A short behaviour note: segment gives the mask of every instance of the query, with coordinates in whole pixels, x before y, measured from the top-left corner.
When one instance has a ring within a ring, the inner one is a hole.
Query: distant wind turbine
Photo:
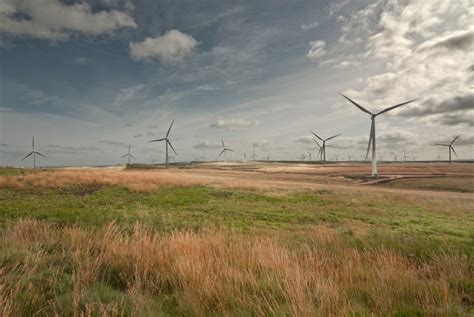
[[[134,156],[130,153],[131,145],[129,145],[128,148],[128,153],[120,157],[123,158],[127,157],[128,158],[128,162],[127,165],[130,165],[130,159],[133,158],[135,160]]]
[[[168,152],[168,144],[176,155],[177,154],[172,145],[168,137],[169,137],[170,132],[174,122],[174,120],[173,120],[169,128],[165,137],[164,138],[148,141],[149,142],[156,142],[165,141],[166,147],[166,168],[168,168],[169,157]]]
[[[220,141],[222,141],[222,145],[223,149],[222,150],[217,157],[218,159],[223,153],[224,155],[225,162],[227,160],[226,155],[227,152],[229,151],[234,152],[234,150],[229,148],[226,148],[225,144],[223,139]]]
[[[250,157],[251,159],[255,161],[257,159],[257,155],[255,153],[255,149],[253,149],[253,152],[251,156]]]
[[[341,135],[342,134],[338,134],[325,139],[322,138],[312,131],[310,131],[311,133],[321,141],[322,141],[322,146],[320,146],[320,153],[323,163],[327,162],[326,161],[326,142]],[[318,145],[319,147],[319,143],[316,142]]]
[[[339,154],[335,154],[334,157],[336,162],[337,162],[340,155]]]
[[[407,161],[407,157],[409,156],[407,156],[405,151],[402,152],[404,153],[403,158],[405,163]]]
[[[42,157],[47,158],[44,155],[39,152],[35,150],[35,148],[34,135],[32,138],[32,151],[22,159],[22,161],[29,157],[29,156],[33,155],[33,168],[36,168],[36,154],[37,154]]]
[[[460,134],[459,134],[448,144],[436,144],[434,145],[440,146],[444,146],[448,147],[449,153],[449,164],[451,164],[451,152],[453,152],[457,158],[457,154],[455,150],[454,149],[453,145],[458,138],[459,138]]]
[[[417,100],[415,99],[399,104],[386,108],[376,113],[371,112],[343,94],[341,94],[342,96],[362,111],[370,115],[372,123],[371,124],[371,128],[369,137],[369,141],[367,150],[366,157],[368,157],[371,146],[372,148],[372,171],[371,176],[377,176],[377,171],[376,148],[376,139],[375,122],[375,118],[380,115],[387,112]]]

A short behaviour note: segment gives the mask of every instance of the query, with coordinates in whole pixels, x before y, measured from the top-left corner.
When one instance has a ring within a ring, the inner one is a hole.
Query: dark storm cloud
[[[407,117],[419,117],[428,115],[445,114],[451,113],[450,117],[459,117],[460,122],[458,123],[467,122],[468,116],[464,113],[460,113],[452,114],[455,112],[466,112],[474,108],[474,94],[467,91],[464,95],[460,95],[452,97],[445,99],[440,102],[434,98],[430,98],[425,101],[421,106],[415,107],[410,107],[401,111],[399,115]],[[461,120],[464,115],[465,119]]]
[[[435,120],[445,125],[450,125],[454,126],[462,124],[465,124],[473,128],[474,124],[474,116],[472,115],[461,113],[457,113],[453,114],[448,114],[441,116]]]

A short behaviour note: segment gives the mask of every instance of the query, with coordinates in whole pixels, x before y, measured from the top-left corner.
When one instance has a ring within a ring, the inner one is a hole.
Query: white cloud
[[[222,147],[222,144],[218,142],[216,142],[212,143],[206,140],[193,145],[193,148],[199,150],[204,150],[217,149]]]
[[[317,40],[318,41],[313,41],[309,42],[310,48],[309,52],[307,53],[307,57],[313,61],[318,61],[327,53],[326,48],[326,43],[325,41]]]
[[[78,3],[70,5],[65,4],[57,0],[24,0],[20,1],[10,0],[2,0],[0,3],[0,32],[12,36],[25,36],[53,40],[65,40],[72,34],[77,33],[91,35],[96,35],[106,33],[111,33],[120,28],[137,26],[133,18],[126,13],[115,10],[93,12],[87,3]],[[23,15],[28,17],[28,19],[19,19],[17,15]]]
[[[260,148],[264,147],[268,147],[270,145],[270,141],[266,140],[259,140],[252,143],[253,148],[254,147],[260,147]]]
[[[319,26],[319,23],[316,21],[310,24],[305,25],[301,25],[302,30],[306,31],[307,30],[315,28]]]
[[[136,43],[131,42],[130,45],[131,55],[134,60],[147,60],[158,59],[164,63],[175,63],[180,61],[185,57],[191,54],[197,45],[197,41],[190,35],[183,33],[178,30],[173,29],[163,35],[156,38],[147,37],[144,41]]]
[[[256,120],[237,119],[233,118],[235,119],[219,119],[211,124],[210,127],[226,129],[247,128],[253,127],[257,126],[259,122]]]
[[[347,92],[359,100],[386,106],[414,98],[420,97],[419,101],[392,112],[430,124],[441,125],[472,125],[474,114],[472,107],[474,96],[472,89],[474,82],[472,71],[472,58],[474,31],[472,26],[466,27],[463,22],[452,18],[454,13],[463,11],[470,12],[468,2],[458,1],[429,1],[415,0],[407,3],[391,2],[382,11],[376,33],[367,38],[366,47],[368,51],[367,56],[375,57],[386,62],[385,70],[367,78],[362,89]]]
[[[314,137],[311,135],[307,135],[303,136],[297,137],[295,141],[300,143],[307,144],[317,144],[314,141]]]

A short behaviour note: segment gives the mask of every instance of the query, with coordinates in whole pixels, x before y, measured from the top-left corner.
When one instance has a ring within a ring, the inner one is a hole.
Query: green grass
[[[133,225],[138,222],[150,227],[159,232],[171,232],[188,229],[198,231],[211,226],[266,236],[272,236],[296,253],[311,249],[323,249],[333,254],[354,250],[365,252],[389,250],[422,267],[431,263],[432,259],[447,256],[472,259],[474,254],[474,214],[465,206],[458,210],[447,203],[440,204],[436,201],[407,199],[394,193],[344,193],[328,190],[323,190],[281,195],[272,195],[242,190],[236,191],[199,186],[185,187],[165,187],[155,192],[134,192],[122,187],[92,184],[59,188],[27,187],[23,189],[0,188],[0,232],[8,230],[11,223],[24,218],[38,219],[60,228],[71,225],[87,228],[97,228],[114,221],[127,232],[132,232]],[[54,301],[55,307],[65,315],[73,315],[71,303],[74,297],[74,276],[77,266],[72,252],[63,258],[67,243],[52,240],[51,245],[45,242],[31,243],[24,249],[14,249],[4,246],[0,259],[0,266],[6,268],[5,276],[26,291],[17,300],[25,305],[20,310],[27,315],[33,312],[48,311],[47,301]],[[86,303],[99,303],[108,310],[118,302],[124,315],[132,315],[134,304],[121,275],[127,269],[107,265],[93,283],[82,288],[80,311],[87,311]],[[162,291],[159,296],[143,292],[144,310],[165,315],[191,315],[196,310],[176,285]],[[452,311],[461,314],[473,310],[474,289],[472,279],[449,286],[464,301],[453,306]],[[347,289],[347,298],[360,306],[360,315],[370,315],[377,294],[361,287]],[[283,315],[290,313],[271,275],[260,280],[259,290],[283,303],[275,309]],[[401,290],[401,303],[393,312],[394,316],[423,316],[423,311],[413,303],[408,288],[406,297]],[[336,232],[339,245],[332,246],[305,233],[319,227],[329,227]],[[236,302],[228,304],[233,314],[255,315],[260,313]],[[18,262],[36,268],[29,276],[23,276],[16,272]],[[421,278],[417,282],[421,290],[430,283]],[[1,169],[2,175],[18,175],[7,169]],[[34,250],[41,254],[40,258],[32,256]],[[100,311],[94,307],[93,313],[99,315]],[[53,288],[51,280],[58,281]]]
[[[345,195],[327,190],[293,194],[286,196],[274,196],[243,191],[231,191],[199,186],[175,188],[163,188],[157,192],[147,193],[132,192],[124,188],[113,186],[87,185],[54,189],[46,188],[34,188],[20,189],[4,188],[0,189],[0,225],[4,226],[7,221],[26,217],[45,220],[60,224],[79,224],[85,226],[100,226],[111,221],[115,221],[125,227],[130,227],[137,222],[149,224],[162,231],[169,231],[177,229],[197,229],[209,226],[218,226],[246,230],[274,230],[290,232],[307,228],[317,225],[328,225],[335,228],[346,228],[348,224],[356,225],[372,232],[421,236],[459,245],[468,245],[473,242],[474,217],[468,213],[467,218],[436,204],[419,204],[402,199],[398,195],[386,194],[382,198],[369,195]]]

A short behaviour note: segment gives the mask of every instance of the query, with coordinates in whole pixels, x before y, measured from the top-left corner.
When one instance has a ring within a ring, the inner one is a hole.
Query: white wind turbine
[[[176,155],[178,155],[177,154],[172,145],[168,137],[169,137],[170,132],[174,122],[174,120],[173,120],[169,128],[165,137],[164,138],[148,141],[149,142],[154,142],[165,141],[166,145],[166,168],[168,168],[168,163],[170,158],[168,154],[168,144]]]
[[[131,145],[129,145],[128,148],[128,153],[120,157],[123,158],[127,157],[128,158],[128,162],[127,164],[129,167],[130,163],[130,159],[133,158],[135,160],[134,156],[130,153]]]
[[[222,145],[223,149],[222,150],[217,157],[217,160],[223,153],[224,155],[224,159],[226,163],[227,158],[226,157],[226,153],[229,151],[234,152],[234,150],[229,148],[226,148],[225,144],[223,139],[220,141],[222,141]]]
[[[371,128],[369,137],[369,141],[366,156],[366,160],[368,156],[370,150],[372,147],[372,169],[371,176],[378,176],[377,170],[376,149],[376,141],[375,122],[375,118],[380,115],[387,112],[417,100],[415,99],[399,104],[386,108],[376,113],[371,112],[346,96],[342,94],[342,96],[357,107],[362,111],[370,115],[372,123],[371,124]]]
[[[45,158],[45,156],[39,152],[35,150],[35,148],[34,135],[32,138],[32,151],[23,158],[22,161],[29,157],[29,156],[33,155],[33,168],[36,168],[36,154],[38,154],[40,156]]]
[[[440,146],[444,146],[448,147],[449,151],[449,164],[451,164],[451,157],[452,157],[451,153],[453,152],[456,156],[457,158],[457,154],[455,150],[454,149],[453,145],[455,141],[459,138],[460,134],[459,134],[448,144],[434,144]]]

